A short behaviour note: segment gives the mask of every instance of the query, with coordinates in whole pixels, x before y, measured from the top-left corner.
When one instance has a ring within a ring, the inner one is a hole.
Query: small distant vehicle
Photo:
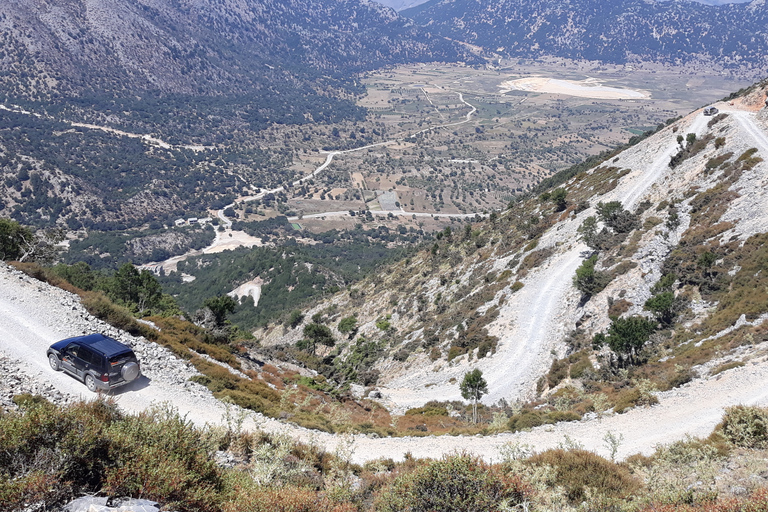
[[[720,111],[715,107],[706,107],[703,112],[705,116],[711,116],[715,115]]]
[[[55,371],[61,370],[82,381],[91,392],[105,391],[128,384],[136,380],[141,374],[140,364],[136,356],[130,347],[102,334],[91,334],[61,340],[51,345],[47,351],[47,355],[50,367]]]

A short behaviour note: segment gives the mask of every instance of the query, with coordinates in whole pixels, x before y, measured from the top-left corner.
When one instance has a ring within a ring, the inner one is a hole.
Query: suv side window
[[[78,344],[74,343],[72,343],[66,347],[63,352],[66,356],[77,357],[78,357],[80,348],[81,348]]]
[[[90,364],[92,359],[93,353],[90,349],[84,346],[79,348],[78,356],[84,363],[89,364]]]
[[[104,365],[103,360],[104,359],[102,354],[96,352],[92,352],[91,354],[90,361],[94,368],[99,370],[103,369]]]

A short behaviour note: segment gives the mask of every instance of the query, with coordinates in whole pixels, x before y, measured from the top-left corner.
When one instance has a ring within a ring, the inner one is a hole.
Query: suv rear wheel
[[[48,358],[50,367],[55,371],[59,371],[60,369],[60,362],[57,356],[53,354],[50,354]]]
[[[89,391],[93,392],[97,392],[98,390],[97,385],[96,387],[95,379],[90,375],[86,375],[85,380],[85,384]]]

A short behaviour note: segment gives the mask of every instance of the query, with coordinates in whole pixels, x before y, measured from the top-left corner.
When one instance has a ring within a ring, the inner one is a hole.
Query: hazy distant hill
[[[660,2],[648,0],[518,0],[432,0],[424,4],[402,12],[433,32],[513,56],[529,57],[533,54],[546,54],[572,58],[582,58],[619,63],[636,60],[651,60],[669,63],[683,63],[695,60],[715,61],[721,64],[768,70],[768,58],[764,49],[768,46],[768,11],[764,0],[747,3],[713,6],[684,1]]]

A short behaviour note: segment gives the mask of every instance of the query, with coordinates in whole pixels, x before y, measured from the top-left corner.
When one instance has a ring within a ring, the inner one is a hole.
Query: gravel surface
[[[81,306],[76,296],[33,279],[0,263],[0,387],[0,403],[8,407],[12,395],[24,392],[39,393],[58,403],[94,397],[82,383],[48,366],[45,351],[50,344],[62,338],[92,332],[102,332],[133,346],[140,358],[145,376],[139,384],[126,386],[114,394],[120,408],[130,412],[138,412],[161,403],[170,403],[197,425],[226,423],[227,407],[212,397],[208,389],[187,380],[196,371],[162,347],[116,330],[89,315]],[[489,460],[500,460],[500,447],[507,443],[529,444],[539,450],[559,446],[566,437],[604,455],[609,454],[602,439],[608,431],[625,436],[618,454],[622,457],[636,452],[650,453],[656,444],[674,441],[687,435],[706,436],[720,420],[725,407],[742,403],[768,405],[768,357],[768,342],[753,350],[759,354],[748,364],[707,379],[698,379],[678,389],[658,394],[660,403],[656,406],[631,410],[624,414],[536,428],[529,432],[481,437],[439,436],[404,438],[378,438],[362,435],[339,437],[308,430],[248,412],[245,428],[260,428],[273,432],[284,432],[306,442],[313,442],[333,452],[339,443],[353,442],[353,461],[361,462],[384,456],[401,460],[407,451],[418,457],[434,457],[459,450],[466,450]],[[236,417],[239,411],[230,411]]]

